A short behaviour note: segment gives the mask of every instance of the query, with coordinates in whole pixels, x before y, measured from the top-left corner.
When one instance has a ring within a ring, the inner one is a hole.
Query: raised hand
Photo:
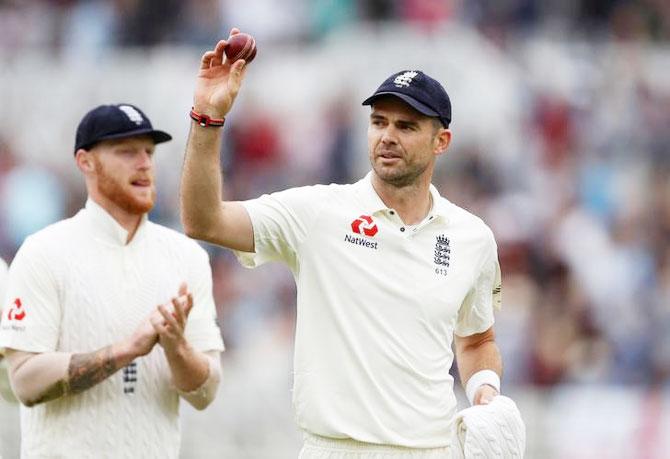
[[[220,40],[214,49],[204,53],[201,60],[194,93],[194,108],[196,112],[207,115],[213,118],[222,118],[230,111],[241,86],[245,73],[246,68],[244,60],[238,60],[233,63],[229,62],[225,55],[226,40]],[[233,27],[230,36],[240,33],[239,29]]]

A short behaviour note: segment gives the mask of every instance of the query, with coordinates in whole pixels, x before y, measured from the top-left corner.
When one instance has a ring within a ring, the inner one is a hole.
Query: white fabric
[[[8,376],[8,369],[6,365],[6,361],[3,357],[2,349],[0,347],[0,397],[9,402],[16,402],[16,399],[11,389]],[[0,258],[0,323],[2,319],[2,310],[5,303],[4,297],[7,278],[7,265],[4,260]]]
[[[14,403],[18,402],[14,394],[9,381],[9,371],[7,363],[7,359],[0,356],[0,398],[8,402]]]
[[[273,260],[285,262],[294,274],[297,285],[297,322],[294,367],[294,406],[298,423],[305,431],[325,437],[354,439],[363,442],[421,448],[448,447],[452,419],[456,412],[453,379],[448,373],[454,358],[451,346],[454,332],[464,336],[482,332],[493,325],[493,306],[499,297],[492,295],[498,267],[495,241],[489,228],[478,218],[440,197],[436,189],[431,187],[434,206],[430,216],[413,230],[407,230],[395,211],[386,207],[373,189],[369,175],[355,184],[318,186],[291,189],[244,202],[254,228],[255,253],[236,253],[242,264],[250,268]],[[448,241],[438,247],[438,236]]]
[[[485,384],[492,386],[500,393],[500,377],[493,370],[485,369],[486,370],[481,370],[475,373],[468,379],[465,390],[467,398],[472,406],[474,403],[474,399],[477,389],[481,386]]]
[[[525,426],[515,402],[506,396],[495,396],[492,402],[486,405],[476,405],[460,411],[456,418],[456,428],[457,436],[465,458],[508,459],[524,458],[526,437]]]
[[[0,257],[0,318],[1,316],[1,312],[5,303],[5,295],[6,287],[8,272],[8,267],[5,261]]]
[[[72,354],[56,352],[40,353],[31,353],[22,351],[10,350],[7,354],[8,367],[13,390],[17,398],[24,404],[32,404],[48,390],[53,385],[67,378],[67,373]]]
[[[201,410],[207,407],[214,399],[218,390],[221,373],[221,369],[220,352],[210,351],[205,354],[207,359],[208,369],[208,374],[206,379],[201,386],[189,392],[185,392],[177,389],[179,395],[190,403],[196,409]]]
[[[73,217],[50,226],[26,239],[10,267],[8,295],[11,307],[5,310],[0,331],[0,346],[31,352],[92,352],[128,336],[156,305],[164,303],[177,294],[179,284],[185,280],[194,296],[194,306],[187,323],[186,336],[194,348],[203,351],[224,349],[215,318],[210,269],[206,252],[193,241],[174,231],[144,220],[130,243],[126,244],[127,232],[97,204],[89,200],[85,208]],[[150,354],[137,360],[100,384],[78,395],[66,397],[30,408],[21,407],[22,453],[25,457],[46,455],[68,457],[96,456],[131,457],[177,457],[180,440],[178,418],[179,397],[171,382],[169,367],[160,346],[156,346]]]
[[[306,433],[304,445],[297,459],[463,459],[458,441],[454,441],[452,445],[438,448],[410,448],[399,446],[380,445],[365,443],[347,439],[342,440],[321,437]]]

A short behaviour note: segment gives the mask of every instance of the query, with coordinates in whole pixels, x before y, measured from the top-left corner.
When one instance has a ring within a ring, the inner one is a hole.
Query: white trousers
[[[306,433],[304,445],[299,455],[299,459],[463,459],[463,455],[457,443],[452,441],[452,446],[422,449],[387,445],[379,445],[361,442],[349,439],[333,439]]]

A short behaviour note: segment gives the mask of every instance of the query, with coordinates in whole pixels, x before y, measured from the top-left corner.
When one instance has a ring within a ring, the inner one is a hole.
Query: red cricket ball
[[[233,62],[239,59],[244,59],[248,63],[252,61],[256,54],[256,44],[255,40],[251,35],[244,33],[237,33],[237,34],[230,36],[227,41],[227,45],[225,48],[225,52],[227,59]]]

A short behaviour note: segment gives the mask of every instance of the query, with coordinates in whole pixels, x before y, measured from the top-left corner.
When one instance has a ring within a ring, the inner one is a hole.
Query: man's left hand
[[[171,307],[166,304],[157,306],[157,314],[153,314],[151,320],[152,324],[158,335],[160,344],[164,349],[166,353],[178,352],[188,345],[184,333],[188,316],[193,306],[193,295],[188,290],[187,283],[182,283],[179,288],[178,296],[171,299]]]

